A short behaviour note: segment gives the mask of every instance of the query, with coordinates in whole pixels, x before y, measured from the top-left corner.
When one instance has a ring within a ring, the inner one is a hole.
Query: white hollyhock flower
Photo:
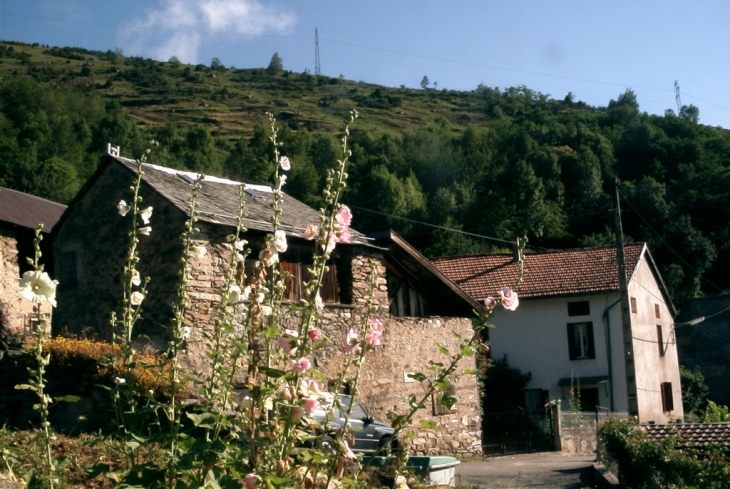
[[[138,285],[142,283],[142,279],[139,275],[139,272],[136,270],[132,270],[132,277],[131,281],[134,286],[138,287],[140,286]]]
[[[285,232],[278,229],[275,233],[275,241],[274,243],[277,250],[280,253],[286,252],[288,246],[287,244],[287,240]]]
[[[279,160],[280,165],[283,170],[285,171],[289,171],[291,169],[291,165],[290,161],[287,156],[281,156]]]
[[[273,310],[271,306],[263,305],[262,304],[261,309],[262,315],[267,317],[271,315]]]
[[[124,200],[120,200],[117,206],[118,211],[121,216],[125,216],[131,209],[131,207]]]
[[[140,217],[142,220],[144,224],[148,224],[152,214],[153,208],[151,205],[140,212]]]
[[[182,339],[185,340],[187,340],[190,336],[192,332],[192,328],[187,326],[186,326],[184,327],[183,328]]]
[[[149,236],[152,228],[149,226],[145,226],[147,227],[142,227],[138,229],[138,233],[140,234]]]
[[[55,293],[58,281],[52,280],[47,273],[36,270],[24,272],[19,284],[19,291],[22,297],[34,303],[41,303],[47,301],[51,303],[53,307],[56,307]]]
[[[132,293],[130,298],[131,304],[135,306],[139,306],[145,298],[144,294],[138,291],[136,291]]]

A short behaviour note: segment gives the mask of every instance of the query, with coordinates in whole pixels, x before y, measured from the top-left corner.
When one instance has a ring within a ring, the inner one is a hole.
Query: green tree
[[[267,72],[270,74],[277,74],[283,71],[284,67],[283,66],[283,60],[276,51],[273,55],[267,68]]]
[[[684,366],[680,366],[680,378],[682,394],[683,407],[685,416],[689,417],[693,414],[698,414],[706,402],[706,397],[709,391],[709,387],[705,383],[704,377],[699,368],[688,369]]]
[[[422,89],[427,90],[430,83],[429,79],[425,74],[420,83]]]

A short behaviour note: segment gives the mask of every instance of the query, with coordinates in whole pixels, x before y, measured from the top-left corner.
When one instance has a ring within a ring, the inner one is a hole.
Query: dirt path
[[[574,489],[595,488],[596,485],[592,479],[592,464],[595,460],[595,456],[575,455],[565,455],[555,452],[533,454],[525,454],[488,458],[481,461],[475,461],[463,462],[457,469],[457,485],[493,489]]]

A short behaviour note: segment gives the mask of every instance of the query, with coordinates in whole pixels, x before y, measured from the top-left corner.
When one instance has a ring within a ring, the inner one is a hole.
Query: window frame
[[[571,361],[578,360],[587,360],[596,358],[593,330],[593,325],[592,321],[582,321],[584,322],[567,323],[569,357]],[[577,332],[582,332],[577,338],[576,334]],[[585,338],[585,341],[579,341],[579,338]]]
[[[674,406],[672,386],[672,382],[662,382],[660,385],[660,389],[662,401],[662,408],[664,412],[670,412],[674,410]]]

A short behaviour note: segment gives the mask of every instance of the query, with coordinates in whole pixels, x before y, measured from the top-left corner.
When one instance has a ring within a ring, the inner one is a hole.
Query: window
[[[659,308],[659,304],[654,304],[654,317],[655,315],[657,319],[660,319],[662,317],[662,313],[660,309]]]
[[[666,412],[674,410],[673,401],[672,382],[665,382],[661,384],[660,392],[661,391],[663,410]]]
[[[637,305],[636,298],[632,297],[630,299],[631,308],[631,312],[635,314],[637,313]]]
[[[657,334],[657,338],[660,356],[664,356],[665,355],[665,351],[663,339],[663,333],[661,324],[656,326]]]
[[[567,324],[569,351],[570,360],[591,359],[595,358],[595,352],[593,334],[592,322],[585,322],[581,323],[571,323]]]
[[[590,305],[589,301],[581,301],[577,302],[568,302],[568,316],[581,316],[590,315]]]
[[[589,411],[594,412],[599,404],[598,400],[599,400],[598,387],[581,387],[579,391],[580,393],[580,403],[581,411]]]
[[[407,274],[395,269],[391,264],[387,264],[386,267],[389,302],[389,312],[392,317],[428,317],[429,315],[425,299],[414,287]]]
[[[545,405],[548,399],[548,391],[539,389],[530,389],[525,391],[525,407],[528,414],[535,416],[540,416],[544,414],[545,410]]]
[[[438,389],[432,394],[433,412],[434,415],[443,415],[458,412],[455,395],[456,395],[456,389],[453,383],[453,379],[449,379],[450,383],[448,387]],[[443,404],[451,404],[450,408]]]
[[[285,277],[283,278],[285,289],[282,297],[283,301],[298,302],[303,296],[303,283],[310,279],[308,270],[312,265],[312,249],[290,244],[287,252],[280,254],[279,270]],[[320,290],[320,295],[324,303],[352,303],[347,293],[349,289],[340,283],[345,277],[350,275],[341,271],[348,268],[339,264],[347,261],[333,257],[322,279]],[[245,260],[245,265],[239,263],[239,274],[245,267],[246,279],[246,284],[254,283],[254,265],[257,260],[253,258]],[[258,252],[254,251],[250,256],[258,256]]]
[[[64,288],[69,287],[73,287],[77,285],[77,251],[68,251],[60,254],[57,268],[58,272],[57,275],[60,286]]]

